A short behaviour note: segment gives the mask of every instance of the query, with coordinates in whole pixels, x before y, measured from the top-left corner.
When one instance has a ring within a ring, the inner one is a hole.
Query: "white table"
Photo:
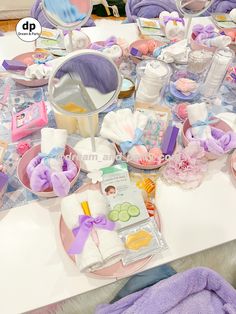
[[[24,312],[56,302],[94,289],[108,284],[116,280],[95,279],[81,274],[65,253],[59,237],[60,199],[36,202],[4,212],[0,212],[0,312],[6,314],[12,314]],[[157,256],[153,258],[146,268],[150,268],[232,240],[236,238],[236,230],[235,225],[236,217],[235,194],[236,188],[229,174],[225,159],[211,162],[209,173],[201,186],[197,189],[190,191],[184,191],[177,187],[170,186],[160,183],[158,187],[158,204],[162,222],[163,232],[170,249],[162,256]],[[99,28],[91,28],[85,30],[92,40],[102,40],[113,34],[123,37],[130,41],[136,39],[138,35],[135,25],[122,25],[105,29]],[[0,59],[13,57],[17,54],[32,50],[32,44],[27,44],[19,40],[14,33],[10,34],[0,39]],[[206,24],[210,20],[201,18],[194,21]],[[233,118],[229,114],[229,119]]]

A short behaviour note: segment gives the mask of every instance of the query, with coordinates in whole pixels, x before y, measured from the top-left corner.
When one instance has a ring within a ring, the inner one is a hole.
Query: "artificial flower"
[[[191,142],[187,147],[177,150],[175,154],[171,157],[168,163],[164,168],[162,174],[164,178],[169,183],[176,183],[181,185],[185,188],[195,188],[199,186],[207,170],[207,161],[205,158],[205,153],[204,149],[199,144],[195,142]]]
[[[17,144],[17,149],[16,147],[17,153],[21,156],[23,156],[31,147],[31,145],[29,141],[22,141]]]

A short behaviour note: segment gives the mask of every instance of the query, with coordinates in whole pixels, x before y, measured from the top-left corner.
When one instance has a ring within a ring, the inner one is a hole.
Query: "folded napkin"
[[[76,263],[81,271],[89,271],[100,268],[105,263],[107,265],[115,262],[121,259],[125,251],[123,244],[118,235],[115,231],[112,231],[96,228],[96,237],[94,234],[90,234],[86,242],[81,254],[75,254]],[[105,197],[98,191],[88,190],[85,192],[71,195],[63,199],[61,205],[61,210],[63,218],[68,228],[72,230],[74,228],[78,225],[79,215],[85,215],[81,206],[81,202],[88,201],[91,216],[95,218],[102,215],[107,215],[108,209]],[[97,235],[97,241],[95,240]]]
[[[192,126],[192,132],[193,136],[197,139],[205,140],[209,138],[211,138],[211,130],[210,125],[208,112],[206,103],[202,102],[203,103],[196,103],[188,106],[187,108],[189,121],[191,126]]]
[[[52,71],[52,68],[49,66],[42,64],[33,64],[28,66],[25,72],[25,76],[30,79],[39,79],[37,80],[44,79],[48,79]]]
[[[156,48],[153,53],[153,56],[159,60],[166,62],[166,63],[181,62],[188,60],[188,56],[190,49],[188,46],[188,42],[185,39],[174,43],[171,42],[170,44]]]
[[[128,153],[137,155],[146,148],[142,144],[141,139],[149,117],[138,111],[133,112],[129,109],[122,109],[115,112],[111,112],[106,115],[103,121],[100,133],[102,137],[110,140],[120,146],[124,154]]]

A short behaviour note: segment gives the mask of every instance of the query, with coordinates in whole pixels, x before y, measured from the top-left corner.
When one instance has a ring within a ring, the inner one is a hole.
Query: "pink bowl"
[[[27,164],[28,166],[29,162],[41,152],[41,145],[39,144],[33,147],[24,154],[20,160],[17,167],[17,174],[18,178],[21,183],[27,190],[36,195],[40,197],[47,198],[57,197],[56,196],[53,190],[47,190],[43,192],[33,192],[31,188],[30,189],[30,184],[28,176],[26,172]],[[80,163],[78,158],[74,158],[73,160],[77,167],[77,174],[75,178],[71,181],[71,187],[75,184],[79,176],[80,170]],[[73,148],[67,145],[66,144],[65,155],[77,156],[77,154]]]
[[[40,87],[48,84],[48,79],[36,79],[29,81],[15,79],[16,82],[24,86],[31,87]],[[37,52],[33,51],[35,52],[30,52],[19,55],[12,59],[18,61],[25,63],[28,66],[33,64],[34,63],[33,59],[33,55]]]
[[[232,128],[225,122],[224,121],[217,118],[215,119],[219,120],[217,122],[212,124],[212,126],[221,130],[225,132],[232,131]],[[189,128],[191,128],[191,126],[188,119],[186,119],[183,125],[182,134],[182,139],[183,145],[186,147],[188,145],[189,141],[186,136],[186,133]],[[206,152],[206,156],[208,160],[214,160],[219,158],[219,156],[212,153]]]
[[[140,46],[141,47],[152,39],[139,39],[141,40],[137,40],[130,44],[129,50],[131,50],[131,48],[135,48],[139,50],[140,50]],[[130,57],[133,61],[136,64],[143,60],[150,59],[155,59],[152,55],[148,55],[140,57],[137,57],[130,55]],[[160,46],[166,45],[166,43],[156,40],[155,41],[158,47],[162,47]]]
[[[122,160],[124,161],[131,166],[138,169],[145,170],[154,170],[158,169],[163,166],[167,164],[168,162],[168,160],[165,160],[161,162],[161,163],[157,165],[153,165],[145,166],[135,162],[131,161],[124,155],[123,155],[121,150],[119,146],[117,145],[115,145],[115,146],[117,153],[118,154],[122,156]]]

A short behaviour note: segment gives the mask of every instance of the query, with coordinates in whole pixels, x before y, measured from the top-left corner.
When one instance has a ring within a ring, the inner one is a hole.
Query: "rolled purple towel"
[[[138,17],[151,18],[155,18],[159,16],[162,11],[166,11],[170,12],[174,11],[178,11],[175,2],[177,1],[173,0],[127,0],[126,7],[126,14],[129,22],[135,22]],[[214,12],[229,12],[236,7],[236,0],[215,0],[207,11],[202,15],[207,16]]]
[[[236,0],[214,0],[212,5],[211,6],[208,11],[209,13],[216,12],[220,12],[229,13],[232,9],[236,8]]]
[[[96,309],[96,314],[144,314],[148,313],[163,314],[185,314],[189,313],[194,314],[236,314],[236,290],[217,273],[207,268],[200,267],[191,269],[182,273],[177,274],[150,287],[127,296],[117,302],[110,304],[101,305]]]
[[[46,17],[41,7],[41,0],[35,0],[35,1],[31,9],[31,16],[38,20],[40,23],[42,27],[51,28],[55,28],[55,26],[50,23]],[[84,26],[87,27],[96,26],[93,20],[90,18],[86,23]]]

